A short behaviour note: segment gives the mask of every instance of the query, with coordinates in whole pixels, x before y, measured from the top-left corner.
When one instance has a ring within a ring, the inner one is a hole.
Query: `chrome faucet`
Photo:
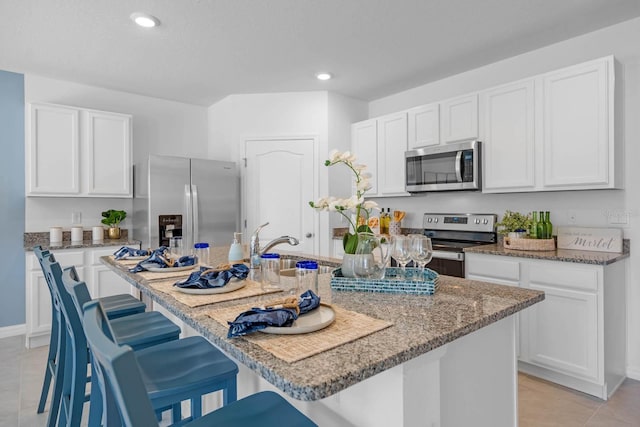
[[[274,239],[265,245],[265,246],[261,251],[259,239],[259,231],[270,223],[268,222],[261,225],[255,230],[250,239],[250,264],[251,268],[260,268],[260,257],[270,249],[275,246],[283,243],[287,243],[290,245],[295,246],[299,244],[299,240],[297,238],[289,236],[281,236]]]

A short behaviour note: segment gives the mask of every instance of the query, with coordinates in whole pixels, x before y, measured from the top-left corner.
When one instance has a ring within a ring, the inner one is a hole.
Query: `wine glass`
[[[431,239],[423,235],[415,234],[410,236],[410,254],[411,260],[419,267],[419,274],[415,275],[418,279],[424,277],[425,266],[431,261],[433,254],[432,244]]]
[[[406,236],[390,236],[391,242],[391,255],[395,260],[401,267],[402,271],[402,278],[404,279],[406,276],[406,265],[410,260],[410,248],[411,240]]]

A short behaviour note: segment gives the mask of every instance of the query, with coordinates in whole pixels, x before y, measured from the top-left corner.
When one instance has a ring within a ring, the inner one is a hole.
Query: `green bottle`
[[[549,211],[545,211],[545,221],[544,219],[545,227],[545,235],[547,239],[549,239],[553,238],[553,229],[552,224],[550,220],[550,213]]]
[[[539,238],[538,237],[538,231],[537,233],[538,227],[538,219],[537,212],[533,211],[535,212],[532,212],[532,221],[531,226],[529,232],[529,237],[535,239]]]
[[[537,224],[537,238],[540,239],[544,239],[546,234],[546,227],[544,221],[544,213],[543,211],[539,211],[539,221]]]

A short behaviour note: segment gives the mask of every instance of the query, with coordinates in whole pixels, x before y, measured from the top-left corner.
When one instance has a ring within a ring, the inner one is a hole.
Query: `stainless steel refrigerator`
[[[154,248],[167,243],[169,238],[181,236],[184,248],[193,248],[194,243],[205,242],[212,246],[229,245],[233,239],[233,233],[240,230],[240,181],[238,168],[235,163],[203,159],[150,155],[148,161],[136,164],[134,172],[135,179],[133,209],[133,239],[141,240],[142,248]]]

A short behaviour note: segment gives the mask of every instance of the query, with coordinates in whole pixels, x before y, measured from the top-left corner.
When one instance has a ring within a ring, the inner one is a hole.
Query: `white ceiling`
[[[44,76],[161,98],[208,106],[230,94],[296,91],[328,90],[368,101],[639,16],[640,0],[0,0],[0,69]],[[138,11],[151,13],[161,20],[161,26],[152,30],[136,27],[128,17]],[[332,72],[336,78],[327,82],[315,81],[314,74],[322,69]]]

